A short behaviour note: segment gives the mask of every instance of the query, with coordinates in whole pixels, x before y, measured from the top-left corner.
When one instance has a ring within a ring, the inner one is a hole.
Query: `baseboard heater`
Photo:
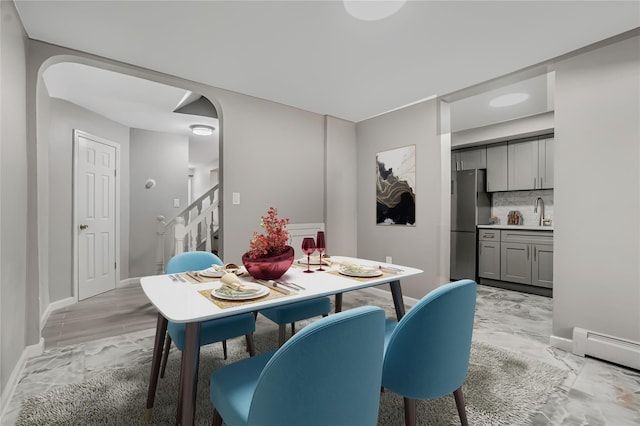
[[[576,327],[573,331],[573,353],[580,356],[589,356],[632,368],[640,371],[640,342],[636,342]]]

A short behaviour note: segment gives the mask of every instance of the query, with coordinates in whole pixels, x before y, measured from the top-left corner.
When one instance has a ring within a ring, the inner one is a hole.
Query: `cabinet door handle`
[[[461,166],[460,169],[463,170],[464,170],[464,163],[462,159],[460,162]]]
[[[544,188],[543,187],[543,179],[544,178],[540,177],[540,189]]]
[[[534,247],[534,261],[538,261],[536,260],[537,258],[537,247]]]
[[[530,256],[530,247],[531,246],[527,245],[527,260],[529,260]]]
[[[489,238],[493,239],[494,237],[494,235],[490,235],[491,234],[487,235],[484,235],[484,238]]]
[[[537,189],[536,184],[537,184],[537,180],[534,176],[533,181],[533,188],[536,189]]]

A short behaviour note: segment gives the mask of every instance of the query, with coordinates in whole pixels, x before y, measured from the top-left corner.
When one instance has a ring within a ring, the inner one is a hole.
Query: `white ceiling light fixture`
[[[490,106],[495,107],[503,107],[515,105],[523,102],[529,98],[529,95],[526,93],[511,93],[499,96],[494,98],[489,102]]]
[[[367,21],[380,20],[388,17],[394,14],[403,7],[406,0],[343,0],[345,10],[351,15],[357,19]]]
[[[197,135],[203,136],[207,136],[212,135],[215,129],[215,128],[210,126],[198,124],[194,125],[191,125],[190,128],[193,133]]]

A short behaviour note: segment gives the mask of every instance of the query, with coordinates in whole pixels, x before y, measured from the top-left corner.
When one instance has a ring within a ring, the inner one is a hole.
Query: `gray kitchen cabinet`
[[[527,284],[541,287],[552,288],[553,280],[553,236],[551,231],[523,231],[501,230],[501,273],[500,280],[523,284]]]
[[[529,141],[510,143],[508,145],[508,190],[525,190],[536,189],[538,180],[538,164],[539,160],[538,143],[538,139]]]
[[[544,189],[550,189],[554,187],[554,138],[549,138],[539,139],[538,144],[538,172],[539,184],[537,188]]]
[[[484,169],[487,167],[486,152],[486,148],[484,146],[477,148],[465,149],[453,151],[451,152],[452,162],[451,171],[457,171],[475,169]]]
[[[496,280],[500,280],[500,260],[501,256],[500,245],[500,230],[489,230],[481,229],[479,232],[478,266],[478,276],[484,278],[488,278]]]
[[[517,243],[501,243],[501,280],[506,281],[524,284],[531,284],[531,279],[532,273],[530,251],[531,249],[529,244]]]
[[[553,287],[553,245],[545,244],[534,244],[533,247],[532,276],[532,280],[531,284],[537,286],[551,288]]]
[[[498,143],[490,145],[486,146],[487,188],[487,192],[508,191],[508,152],[507,143]]]
[[[508,143],[508,190],[552,189],[554,184],[554,175],[553,171],[554,165],[554,138],[543,138],[521,142],[512,142]]]

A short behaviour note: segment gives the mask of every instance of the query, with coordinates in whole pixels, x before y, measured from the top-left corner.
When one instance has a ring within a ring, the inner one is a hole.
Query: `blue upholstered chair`
[[[292,303],[259,311],[262,315],[279,325],[279,346],[283,345],[286,339],[286,325],[291,324],[291,335],[296,334],[295,326],[295,322],[318,316],[326,317],[330,311],[331,307],[330,299],[327,297],[319,297],[313,299]]]
[[[461,387],[466,379],[470,355],[475,309],[477,286],[475,282],[470,280],[460,280],[442,286],[432,291],[420,300],[399,322],[387,319],[385,338],[385,354],[382,383],[383,387],[404,397],[405,415],[405,425],[416,425],[416,400],[434,399],[453,392],[461,424],[468,425]]]
[[[216,342],[222,342],[225,360],[227,355],[226,339],[244,335],[246,336],[248,351],[252,357],[255,353],[252,333],[255,331],[255,316],[251,313],[241,314],[203,322],[201,326],[201,347]],[[165,269],[168,274],[202,270],[210,267],[214,264],[220,265],[224,263],[213,253],[201,251],[193,251],[179,254],[170,259]],[[167,327],[167,333],[160,377],[164,377],[165,369],[172,341],[180,351],[184,350],[186,323],[176,323],[169,321]]]
[[[353,309],[321,319],[307,326],[291,338],[277,350],[252,357],[216,370],[211,377],[210,398],[214,406],[214,425],[222,425],[223,418],[227,426],[280,426],[284,425],[327,426],[359,426],[376,425],[378,416],[384,340],[384,311],[379,308],[366,306]]]

